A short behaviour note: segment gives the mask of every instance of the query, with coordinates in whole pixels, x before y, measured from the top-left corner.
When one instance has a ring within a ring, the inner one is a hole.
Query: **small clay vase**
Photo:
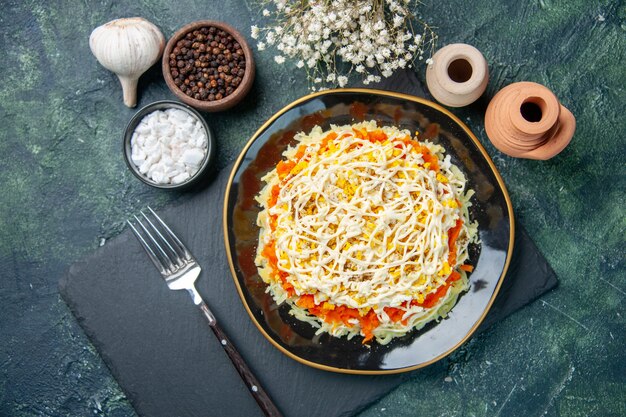
[[[485,117],[485,129],[489,138],[496,148],[513,157],[530,159],[545,160],[552,158],[559,153],[568,145],[572,138],[576,127],[576,122],[572,113],[560,104],[556,96],[545,86],[531,82],[518,82],[505,87],[496,94],[488,105]]]
[[[465,106],[477,100],[484,92],[488,83],[489,72],[487,62],[481,52],[473,46],[466,44],[459,43],[446,46],[440,49],[433,55],[431,64],[426,69],[426,81],[429,91],[435,99],[446,106],[459,107]]]

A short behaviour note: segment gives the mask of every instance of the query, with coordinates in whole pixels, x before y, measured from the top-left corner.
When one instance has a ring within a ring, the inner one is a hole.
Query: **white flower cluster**
[[[272,24],[265,27],[252,26],[251,35],[257,42],[257,46],[260,51],[272,46],[280,53],[273,58],[278,64],[282,64],[289,58],[296,60],[296,67],[305,68],[314,91],[325,85],[344,87],[353,73],[362,75],[364,84],[380,81],[381,77],[389,77],[395,69],[411,67],[415,59],[423,60],[425,53],[432,55],[436,36],[427,24],[416,20],[410,10],[417,6],[418,0],[265,0],[262,15],[272,19]],[[421,33],[415,33],[414,24],[420,24]]]

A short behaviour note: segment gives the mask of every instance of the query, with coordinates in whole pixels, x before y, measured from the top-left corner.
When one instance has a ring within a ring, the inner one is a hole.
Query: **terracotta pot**
[[[518,82],[505,87],[496,94],[488,106],[485,117],[485,127],[487,135],[496,148],[513,157],[544,160],[551,158],[559,153],[568,145],[572,138],[576,127],[576,122],[572,113],[559,103],[555,95],[545,86],[531,82]]]
[[[426,69],[426,80],[429,91],[436,100],[445,105],[452,107],[462,107],[475,101],[482,95],[486,88],[489,75],[487,62],[481,52],[471,45],[458,43],[446,46],[437,51],[432,58],[433,62]]]

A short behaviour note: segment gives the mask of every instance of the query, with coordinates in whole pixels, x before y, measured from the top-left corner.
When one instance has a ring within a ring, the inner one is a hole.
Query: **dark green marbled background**
[[[420,11],[427,21],[438,28],[439,45],[463,41],[479,47],[490,63],[491,77],[486,98],[466,109],[454,111],[476,132],[505,178],[517,214],[560,277],[560,287],[464,345],[449,358],[412,375],[411,380],[365,411],[362,416],[626,416],[625,298],[626,294],[625,253],[626,139],[626,4],[622,1],[551,0],[505,1],[426,0]],[[120,155],[120,134],[134,111],[123,106],[116,77],[98,65],[87,47],[90,30],[113,18],[138,15],[157,23],[167,37],[186,22],[203,18],[223,19],[249,35],[249,25],[259,20],[259,6],[247,1],[1,1],[0,6],[0,173],[0,416],[126,416],[134,413],[58,294],[57,282],[71,264],[119,233],[126,218],[148,204],[157,207],[188,196],[149,189],[129,174]],[[487,100],[503,85],[524,79],[546,84],[577,117],[578,129],[571,145],[559,156],[546,162],[513,159],[496,152],[486,138],[481,120]],[[255,129],[275,111],[308,91],[303,73],[274,63],[270,52],[257,53],[257,81],[247,103],[232,111],[207,117],[218,138],[220,168],[231,162]],[[158,99],[172,98],[155,67],[140,82],[140,106]],[[417,71],[423,80],[424,66]]]

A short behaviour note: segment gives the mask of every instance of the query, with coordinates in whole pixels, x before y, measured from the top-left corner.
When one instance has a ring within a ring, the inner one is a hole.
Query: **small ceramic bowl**
[[[193,22],[184,26],[173,35],[166,44],[162,59],[162,72],[167,85],[177,98],[189,105],[199,110],[207,112],[216,112],[228,109],[232,107],[241,101],[251,89],[255,75],[255,67],[252,52],[244,36],[228,24],[219,21],[204,20]],[[185,35],[198,29],[212,26],[229,33],[240,44],[244,54],[246,64],[242,81],[231,94],[219,100],[212,101],[195,99],[185,94],[175,83],[170,71],[170,56],[178,41],[185,37]]]
[[[200,113],[191,107],[179,102],[167,100],[152,103],[140,109],[130,120],[125,130],[123,138],[123,149],[124,159],[131,172],[140,180],[144,183],[155,188],[175,190],[180,190],[187,189],[200,183],[207,172],[213,168],[215,155],[215,139],[207,123]],[[154,111],[172,109],[172,108],[182,110],[201,122],[207,135],[207,151],[196,173],[186,180],[180,183],[172,184],[165,184],[156,182],[139,171],[139,167],[131,160],[131,140],[135,130],[143,118]]]

